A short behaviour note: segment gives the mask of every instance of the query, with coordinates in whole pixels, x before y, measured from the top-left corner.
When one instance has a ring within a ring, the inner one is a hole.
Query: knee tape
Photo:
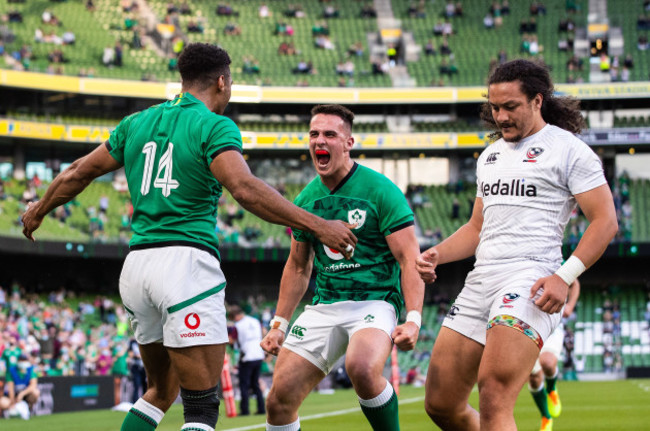
[[[214,428],[216,425],[218,418],[220,402],[217,395],[217,386],[206,390],[198,391],[188,390],[181,387],[180,393],[184,408],[184,418],[186,423],[202,423]]]

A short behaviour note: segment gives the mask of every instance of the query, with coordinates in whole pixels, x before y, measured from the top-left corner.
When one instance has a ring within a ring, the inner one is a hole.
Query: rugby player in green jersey
[[[308,232],[294,229],[290,254],[282,276],[276,314],[261,346],[268,352],[278,356],[271,389],[267,401],[267,430],[295,431],[300,429],[297,409],[310,392],[331,370],[337,360],[346,354],[345,366],[359,399],[363,411],[374,430],[399,430],[397,399],[393,388],[381,374],[394,342],[403,351],[414,348],[419,332],[424,285],[415,268],[419,248],[415,234],[413,214],[402,192],[386,177],[353,161],[349,156],[354,142],[352,135],[353,113],[341,105],[320,105],[313,108],[310,126],[310,153],[318,176],[306,186],[294,202],[299,206],[326,219],[339,219],[353,224],[358,243],[349,261]],[[301,314],[285,337],[288,322],[308,286],[313,267],[316,273],[316,289],[312,304]],[[405,324],[396,326],[405,302],[408,312]]]
[[[178,66],[182,80],[182,92],[172,100],[131,115],[122,120],[105,143],[88,155],[77,160],[54,180],[41,200],[29,207],[23,216],[24,234],[29,239],[50,211],[75,197],[95,178],[124,166],[134,210],[132,223],[133,235],[120,279],[120,294],[131,321],[148,377],[148,390],[134,405],[123,422],[122,430],[154,430],[179,393],[183,401],[185,422],[182,429],[213,431],[218,418],[217,385],[222,368],[227,336],[224,296],[225,279],[220,266],[217,238],[215,232],[218,201],[224,186],[244,208],[266,220],[309,232],[340,253],[356,245],[356,237],[343,221],[326,221],[286,201],[270,186],[253,176],[243,158],[241,135],[233,121],[223,115],[231,94],[230,58],[224,50],[212,45],[198,43],[188,45],[179,57]]]

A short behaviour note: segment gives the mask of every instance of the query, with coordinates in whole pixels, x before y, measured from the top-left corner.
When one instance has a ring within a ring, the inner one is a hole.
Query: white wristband
[[[587,269],[583,263],[577,256],[571,255],[566,261],[555,273],[557,275],[564,281],[569,285],[570,285]]]
[[[280,316],[275,315],[273,318],[270,322],[270,326],[269,324],[270,329],[278,329],[284,333],[287,331],[289,324],[288,320]]]
[[[406,320],[407,322],[411,322],[415,323],[418,327],[419,328],[421,328],[421,313],[415,310],[412,310],[407,313]]]

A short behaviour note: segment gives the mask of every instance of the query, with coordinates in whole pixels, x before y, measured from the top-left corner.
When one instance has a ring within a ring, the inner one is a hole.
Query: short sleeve
[[[379,228],[383,235],[387,236],[406,227],[414,224],[414,215],[404,195],[398,187],[390,181],[383,187],[379,188],[378,192],[379,214],[380,218],[379,223]]]
[[[579,194],[593,189],[607,183],[604,173],[602,163],[598,157],[588,145],[581,141],[577,141],[575,148],[570,154],[567,167],[567,185],[572,195]]]
[[[292,236],[296,241],[301,242],[311,242],[311,240],[308,234],[308,233],[298,229],[294,229],[292,228],[291,232]],[[295,198],[293,203],[297,206],[302,208],[304,209],[302,206],[303,199],[301,199],[301,193]]]
[[[112,157],[121,164],[124,164],[124,152],[129,131],[130,126],[133,120],[138,113],[136,113],[124,118],[111,133],[107,143],[107,148]]]
[[[243,146],[240,130],[232,120],[223,116],[216,115],[215,122],[208,135],[205,141],[204,152],[204,157],[208,165],[222,152],[233,150],[241,153]]]

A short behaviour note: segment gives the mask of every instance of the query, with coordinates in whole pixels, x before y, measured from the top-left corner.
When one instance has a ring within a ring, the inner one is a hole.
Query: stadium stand
[[[406,2],[393,1],[391,14],[379,10],[377,17],[362,14],[362,3],[338,1],[331,3],[338,13],[324,19],[324,4],[315,1],[301,2],[297,12],[291,0],[279,0],[268,4],[270,16],[260,17],[258,2],[238,2],[231,14],[217,14],[215,3],[208,0],[197,0],[181,10],[180,5],[169,8],[167,1],[153,0],[138,2],[141,7],[135,8],[108,0],[97,0],[93,10],[87,9],[83,2],[54,2],[36,0],[26,3],[0,3],[0,13],[7,17],[0,33],[5,67],[58,74],[138,80],[177,81],[176,56],[184,44],[196,41],[217,43],[229,51],[233,60],[233,76],[236,83],[258,85],[348,87],[386,87],[413,84],[418,86],[461,85],[482,85],[490,67],[502,61],[519,57],[538,58],[550,65],[555,82],[590,82],[590,56],[581,51],[573,58],[572,42],[587,28],[587,5],[568,10],[564,0],[544,1],[543,12],[532,13],[528,4],[513,2],[505,12],[480,0],[462,1],[462,15],[446,16],[443,2],[428,2],[411,11]],[[615,2],[608,2],[612,26],[622,30],[623,55],[610,58],[612,69],[619,70],[612,80],[647,80],[650,67],[639,38],[647,37],[647,16],[640,0],[635,7],[618,8]],[[393,66],[406,66],[407,80],[395,79]],[[292,72],[302,60],[309,69],[306,73]],[[394,64],[387,59],[391,43],[395,44]],[[483,21],[490,13],[495,26],[488,29]],[[277,53],[282,43],[290,51],[287,55]],[[54,18],[55,24],[44,23],[43,15]],[[442,53],[444,43],[451,51]],[[391,40],[391,31],[400,36]],[[637,26],[623,24],[637,21]]]

